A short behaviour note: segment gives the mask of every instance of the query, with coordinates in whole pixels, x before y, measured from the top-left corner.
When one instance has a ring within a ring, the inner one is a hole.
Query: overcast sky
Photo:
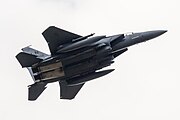
[[[0,65],[1,69],[0,100],[0,120],[77,120],[161,120],[159,119],[167,120],[171,119],[176,120],[180,120],[180,53],[179,55],[180,47],[180,39],[179,35],[180,31],[180,0],[0,0],[0,50],[1,60]],[[90,82],[85,85],[74,99],[70,101],[66,100],[60,100],[60,92],[58,83],[49,84],[48,87],[38,99],[39,100],[33,102],[27,100],[27,86],[33,83],[31,77],[26,69],[22,69],[15,56],[19,52],[21,48],[30,45],[49,54],[49,50],[46,42],[41,34],[45,29],[52,25],[82,35],[86,35],[92,33],[96,33],[96,35],[110,35],[131,32],[138,32],[152,30],[168,30],[168,32],[161,36],[145,43],[139,44],[129,48],[127,52],[117,58],[115,62],[110,68],[116,68],[114,72],[108,75]]]

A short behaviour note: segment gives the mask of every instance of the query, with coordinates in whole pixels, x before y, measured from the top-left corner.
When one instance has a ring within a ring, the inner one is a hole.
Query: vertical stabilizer
[[[38,82],[38,83],[33,84],[28,87],[28,100],[34,101],[35,100],[36,100],[47,87],[46,88],[47,83],[42,82]]]

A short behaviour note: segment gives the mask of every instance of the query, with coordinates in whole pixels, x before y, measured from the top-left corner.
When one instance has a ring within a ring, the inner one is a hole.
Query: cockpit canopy
[[[127,36],[135,34],[132,32],[127,32],[129,33],[125,33],[124,36]]]

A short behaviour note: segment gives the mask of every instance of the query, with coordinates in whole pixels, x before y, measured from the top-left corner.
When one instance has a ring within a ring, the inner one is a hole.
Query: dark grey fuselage
[[[134,45],[138,43],[144,42],[153,38],[157,37],[166,32],[165,30],[160,30],[137,33],[126,34],[120,34],[112,36],[99,36],[91,37],[95,34],[88,35],[83,37],[58,28],[52,26],[45,31],[43,35],[48,43],[51,52],[51,56],[47,56],[46,54],[42,53],[31,48],[24,48],[23,52],[20,53],[16,56],[21,65],[28,68],[33,78],[35,83],[29,87],[29,100],[35,100],[42,92],[46,87],[45,87],[47,83],[59,81],[61,89],[61,99],[70,99],[74,98],[77,93],[84,84],[84,83],[88,81],[105,75],[113,71],[114,69],[99,71],[99,70],[112,64],[114,59],[115,58],[126,51],[127,51],[127,47]],[[24,58],[30,59],[25,62]],[[46,57],[41,57],[44,55]]]

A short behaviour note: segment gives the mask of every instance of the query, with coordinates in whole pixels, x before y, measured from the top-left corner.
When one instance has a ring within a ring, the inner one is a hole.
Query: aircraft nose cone
[[[166,32],[168,31],[166,30],[154,30],[156,31],[151,31],[145,32],[142,34],[144,38],[144,39],[149,40],[159,36],[165,33]]]

